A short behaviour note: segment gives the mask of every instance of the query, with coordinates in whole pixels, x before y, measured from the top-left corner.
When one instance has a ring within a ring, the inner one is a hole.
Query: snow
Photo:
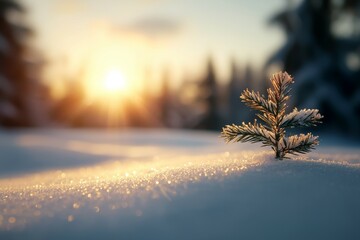
[[[275,161],[272,151],[255,144],[224,144],[217,133],[134,129],[123,131],[85,130],[36,130],[0,131],[0,239],[213,239],[360,239],[360,147],[334,138],[320,135],[320,145],[316,151],[289,160]]]

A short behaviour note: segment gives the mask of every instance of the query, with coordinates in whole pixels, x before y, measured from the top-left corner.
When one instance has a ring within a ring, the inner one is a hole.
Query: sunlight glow
[[[96,61],[92,62],[87,74],[84,79],[84,84],[86,88],[87,102],[88,106],[95,106],[100,113],[101,117],[100,122],[105,121],[106,127],[120,127],[128,126],[132,120],[131,117],[135,115],[142,119],[148,114],[147,110],[144,106],[141,91],[140,84],[138,76],[133,72],[131,67],[122,62],[118,62],[119,58],[107,56],[107,58],[103,57],[103,52],[96,53]]]
[[[110,101],[123,101],[131,95],[135,90],[134,84],[130,84],[128,76],[120,68],[112,67],[100,66],[102,67],[97,66],[97,68],[95,67],[89,71],[89,76],[86,81],[87,90],[89,98],[96,102],[103,101],[107,103]]]
[[[144,71],[139,70],[139,66],[143,66],[142,58],[138,57],[140,53],[145,57],[146,47],[139,48],[142,44],[132,41],[133,45],[125,47],[116,40],[116,36],[110,37],[105,34],[99,34],[96,36],[103,36],[95,42],[97,47],[91,50],[83,77],[82,76],[86,96],[85,105],[100,112],[98,122],[101,123],[106,122],[106,127],[124,127],[128,126],[133,122],[135,117],[141,121],[154,121],[145,104],[143,98],[145,92],[152,91],[144,86]]]
[[[128,88],[126,80],[124,76],[120,71],[116,70],[110,70],[106,75],[104,82],[104,90],[110,92],[118,92],[126,90],[127,86]]]

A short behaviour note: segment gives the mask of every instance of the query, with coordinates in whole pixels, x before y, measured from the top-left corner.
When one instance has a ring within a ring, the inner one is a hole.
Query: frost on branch
[[[319,121],[322,117],[319,113],[318,109],[303,109],[299,111],[298,111],[296,107],[292,112],[286,115],[283,119],[280,124],[281,127],[305,127],[316,126],[317,123],[321,123]]]
[[[305,109],[298,111],[296,107],[291,113],[286,114],[286,103],[289,98],[290,87],[294,82],[292,77],[287,72],[280,72],[273,75],[271,79],[272,88],[267,89],[268,97],[267,99],[258,92],[250,91],[246,88],[239,98],[248,106],[260,112],[256,116],[266,124],[264,125],[257,123],[256,118],[253,124],[249,123],[242,123],[242,125],[226,125],[223,129],[221,136],[228,142],[260,142],[265,146],[271,146],[275,153],[277,159],[281,159],[286,158],[285,154],[302,154],[311,151],[318,143],[318,137],[309,133],[305,135],[303,134],[285,137],[285,128],[303,127],[316,126],[316,124],[321,123],[320,119],[323,118],[317,109]]]
[[[264,144],[262,145],[271,146],[274,144],[274,138],[275,140],[273,133],[267,130],[263,125],[259,124],[255,121],[254,124],[249,123],[245,125],[244,121],[241,126],[239,125],[231,124],[233,125],[227,125],[223,130],[222,135],[225,139],[227,143],[232,141],[237,142],[241,141],[244,142],[261,142]]]

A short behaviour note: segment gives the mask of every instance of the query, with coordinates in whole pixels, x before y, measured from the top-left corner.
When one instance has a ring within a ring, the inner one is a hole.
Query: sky
[[[159,82],[164,72],[168,72],[173,81],[173,85],[177,85],[187,76],[201,76],[205,69],[206,59],[211,56],[214,61],[218,78],[225,83],[229,77],[231,59],[235,59],[241,68],[249,63],[260,68],[267,57],[279,47],[284,39],[280,29],[269,25],[267,21],[271,16],[286,6],[286,0],[261,0],[253,1],[225,0],[104,0],[22,0],[28,11],[27,17],[29,25],[35,30],[36,34],[33,45],[45,56],[47,64],[44,73],[46,80],[55,86],[60,85],[65,76],[82,76],[96,91],[97,85],[92,83],[101,82],[109,72],[116,70],[135,88],[155,85],[148,82]]]

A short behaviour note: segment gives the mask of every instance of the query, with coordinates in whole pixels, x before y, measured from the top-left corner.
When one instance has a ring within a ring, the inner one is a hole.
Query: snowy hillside
[[[269,149],[247,144],[224,144],[217,134],[202,132],[151,130],[131,130],[115,132],[100,130],[21,130],[13,132],[0,131],[0,239],[235,239],[360,239],[360,145],[348,147],[346,143],[320,136],[320,145],[316,151],[290,160],[276,161]]]

